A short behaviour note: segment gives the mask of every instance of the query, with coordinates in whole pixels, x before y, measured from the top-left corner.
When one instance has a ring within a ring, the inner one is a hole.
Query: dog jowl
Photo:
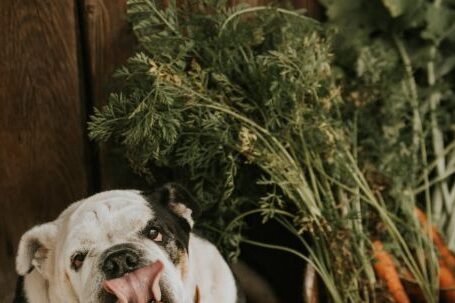
[[[79,302],[84,303],[107,303],[111,302],[130,303],[166,302],[170,303],[217,302],[233,303],[237,301],[237,291],[235,281],[229,267],[215,247],[207,241],[194,234],[192,230],[198,211],[196,203],[182,187],[176,184],[168,184],[153,192],[147,193],[131,190],[118,190],[103,192],[72,204],[55,220],[32,228],[23,235],[20,242],[16,262],[17,273],[21,276],[14,302],[43,303]]]

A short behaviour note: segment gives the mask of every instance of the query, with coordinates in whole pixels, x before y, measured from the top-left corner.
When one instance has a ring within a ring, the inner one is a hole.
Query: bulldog
[[[20,240],[16,261],[16,271],[20,275],[14,303],[111,303],[144,303],[155,302],[178,303],[232,303],[240,301],[235,280],[230,268],[214,245],[192,232],[194,221],[198,213],[198,207],[186,190],[177,184],[168,184],[150,193],[131,190],[115,190],[103,192],[72,204],[60,214],[56,220],[34,227],[25,233]]]

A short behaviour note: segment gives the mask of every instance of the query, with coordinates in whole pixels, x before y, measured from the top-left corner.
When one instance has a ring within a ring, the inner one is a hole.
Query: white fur
[[[47,254],[48,248],[52,246],[57,232],[55,224],[51,223],[36,226],[23,235],[19,244],[18,255],[16,262],[16,270],[21,275],[25,274],[34,266],[38,271],[42,272],[44,264],[43,263]]]
[[[122,243],[131,243],[144,249],[146,259],[152,261],[161,260],[164,264],[163,283],[171,286],[174,302],[189,303],[193,302],[196,286],[200,289],[200,303],[236,303],[236,287],[232,273],[216,248],[208,242],[192,234],[190,237],[187,275],[183,276],[181,270],[177,269],[164,251],[154,242],[142,238],[137,234],[155,214],[148,206],[148,202],[136,191],[117,190],[104,192],[72,204],[54,221],[33,228],[22,236],[16,262],[17,273],[25,276],[24,286],[26,295],[30,303],[97,303],[103,276],[99,268],[99,258],[103,252],[114,245]],[[72,253],[83,248],[89,251],[82,267],[76,272],[70,268]],[[192,223],[191,210],[176,203],[174,211]],[[32,266],[36,269],[27,274]]]
[[[189,251],[189,270],[190,276],[187,283],[187,289],[195,289],[196,285],[200,291],[200,303],[229,303],[236,302],[237,292],[235,281],[232,272],[220,253],[213,244],[193,234],[190,236]]]
[[[50,303],[48,291],[49,288],[47,280],[43,279],[42,275],[38,271],[33,271],[27,275],[24,281],[24,287],[26,291],[25,293],[27,298],[29,302],[34,303]]]

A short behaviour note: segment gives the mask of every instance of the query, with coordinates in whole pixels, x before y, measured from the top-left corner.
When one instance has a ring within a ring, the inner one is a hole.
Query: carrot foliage
[[[428,302],[437,302],[437,259],[430,241],[421,231],[413,212],[419,191],[429,193],[438,163],[430,166],[442,150],[446,155],[455,148],[431,148],[432,104],[441,105],[453,99],[448,80],[455,65],[441,47],[452,40],[446,28],[452,19],[430,24],[430,15],[435,13],[430,3],[422,0],[415,6],[413,1],[322,1],[327,8],[328,22],[322,25],[298,12],[279,8],[237,6],[229,9],[225,0],[190,1],[187,7],[177,7],[174,0],[165,9],[152,0],[128,0],[128,15],[141,48],[115,75],[120,84],[105,107],[96,110],[89,124],[90,136],[100,142],[110,142],[123,153],[134,171],[153,184],[157,166],[171,168],[192,188],[204,211],[198,227],[214,240],[227,256],[234,260],[240,253],[240,243],[287,251],[309,262],[319,274],[333,302],[361,302],[375,299],[379,287],[374,274],[370,239],[377,237],[386,238],[389,245],[420,286]],[[263,223],[274,219],[301,243],[300,248],[260,242],[245,236],[249,216],[261,217]],[[453,117],[448,106],[436,114],[437,129],[445,140],[453,139],[448,131]],[[425,62],[422,73],[433,71],[426,84],[420,87],[417,62]],[[422,52],[409,56],[410,47],[423,41]],[[453,2],[445,8],[452,13]]]

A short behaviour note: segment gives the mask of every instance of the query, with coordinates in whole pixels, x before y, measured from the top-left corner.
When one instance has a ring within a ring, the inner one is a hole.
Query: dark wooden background
[[[93,107],[105,104],[110,87],[110,77],[114,69],[123,63],[133,50],[134,40],[125,21],[126,0],[0,0],[0,221],[0,302],[11,302],[16,278],[14,267],[14,260],[18,242],[24,231],[37,224],[52,220],[70,203],[100,190],[122,186],[122,179],[117,175],[110,156],[103,148],[99,149],[87,139],[86,123]],[[319,8],[314,0],[293,0],[295,6],[307,8],[310,15],[319,17]],[[261,0],[247,1],[255,5],[264,4]]]

